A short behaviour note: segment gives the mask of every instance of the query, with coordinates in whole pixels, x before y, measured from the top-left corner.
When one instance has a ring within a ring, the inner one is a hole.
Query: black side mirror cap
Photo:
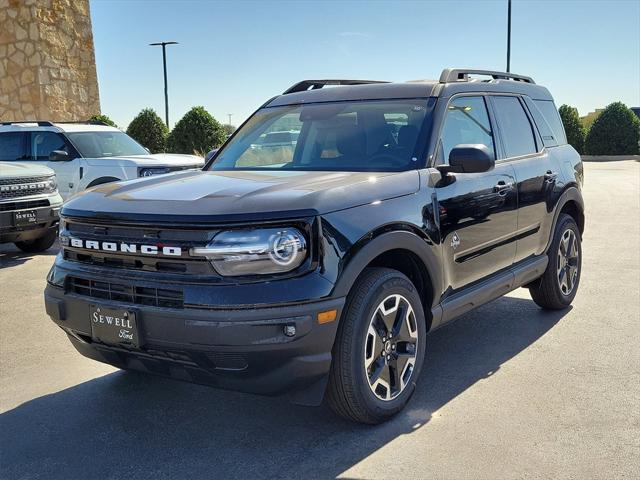
[[[441,165],[436,168],[443,174],[452,173],[480,173],[490,171],[495,165],[495,159],[493,154],[486,145],[480,144],[459,144],[451,150],[448,161],[449,165]]]
[[[49,155],[49,161],[66,161],[71,159],[68,153],[68,152],[61,150],[53,150]]]

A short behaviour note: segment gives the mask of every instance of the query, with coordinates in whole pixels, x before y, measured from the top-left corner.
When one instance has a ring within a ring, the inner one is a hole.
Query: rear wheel
[[[403,409],[413,393],[424,359],[426,340],[426,325],[420,297],[410,280],[400,272],[385,268],[370,268],[365,271],[353,287],[339,329],[333,352],[333,360],[327,394],[328,403],[335,412],[347,419],[362,423],[375,424],[385,421]]]
[[[556,310],[566,308],[574,299],[579,285],[581,270],[581,260],[582,256],[580,231],[574,219],[568,215],[562,213],[558,220],[553,241],[548,251],[549,262],[546,270],[540,280],[530,287],[530,292],[534,302],[543,308]]]
[[[15,242],[15,245],[21,250],[28,253],[35,253],[44,251],[50,248],[54,243],[56,239],[57,235],[57,229],[53,228],[47,231],[44,235],[34,240]]]

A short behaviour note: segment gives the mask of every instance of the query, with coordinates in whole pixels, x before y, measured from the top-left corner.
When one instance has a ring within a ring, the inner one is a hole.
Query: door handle
[[[502,194],[506,194],[509,189],[510,191],[513,187],[513,183],[509,182],[508,184],[507,182],[500,180],[494,187],[494,192]]]
[[[545,173],[544,178],[545,180],[551,182],[551,181],[555,181],[558,175],[557,172],[554,172],[550,170],[549,170]]]

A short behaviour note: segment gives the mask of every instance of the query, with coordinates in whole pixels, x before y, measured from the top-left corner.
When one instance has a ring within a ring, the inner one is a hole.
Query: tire
[[[349,420],[361,423],[376,424],[386,421],[402,410],[413,394],[424,360],[426,344],[426,324],[419,294],[409,279],[398,271],[386,268],[367,268],[358,279],[350,291],[333,350],[333,358],[327,391],[327,403],[337,414]],[[377,333],[387,331],[383,318],[393,325],[393,336],[386,339]],[[367,369],[367,364],[370,360],[371,374]],[[387,386],[383,386],[384,378],[388,378]],[[381,305],[387,313],[383,315]]]
[[[535,303],[544,309],[557,310],[566,308],[571,304],[578,290],[581,272],[581,262],[582,256],[580,231],[574,219],[569,215],[561,214],[557,222],[553,240],[548,252],[549,263],[542,277],[530,287],[530,293]],[[567,255],[562,253],[568,249]]]
[[[15,242],[15,245],[21,250],[27,253],[35,253],[44,251],[49,249],[54,243],[57,237],[57,229],[51,228],[42,236],[34,240]]]

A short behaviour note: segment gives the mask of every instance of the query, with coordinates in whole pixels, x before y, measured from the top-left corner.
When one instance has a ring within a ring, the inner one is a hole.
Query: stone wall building
[[[99,97],[89,4],[89,0],[0,0],[0,121],[42,120],[63,121],[86,120],[92,115],[100,113]]]

